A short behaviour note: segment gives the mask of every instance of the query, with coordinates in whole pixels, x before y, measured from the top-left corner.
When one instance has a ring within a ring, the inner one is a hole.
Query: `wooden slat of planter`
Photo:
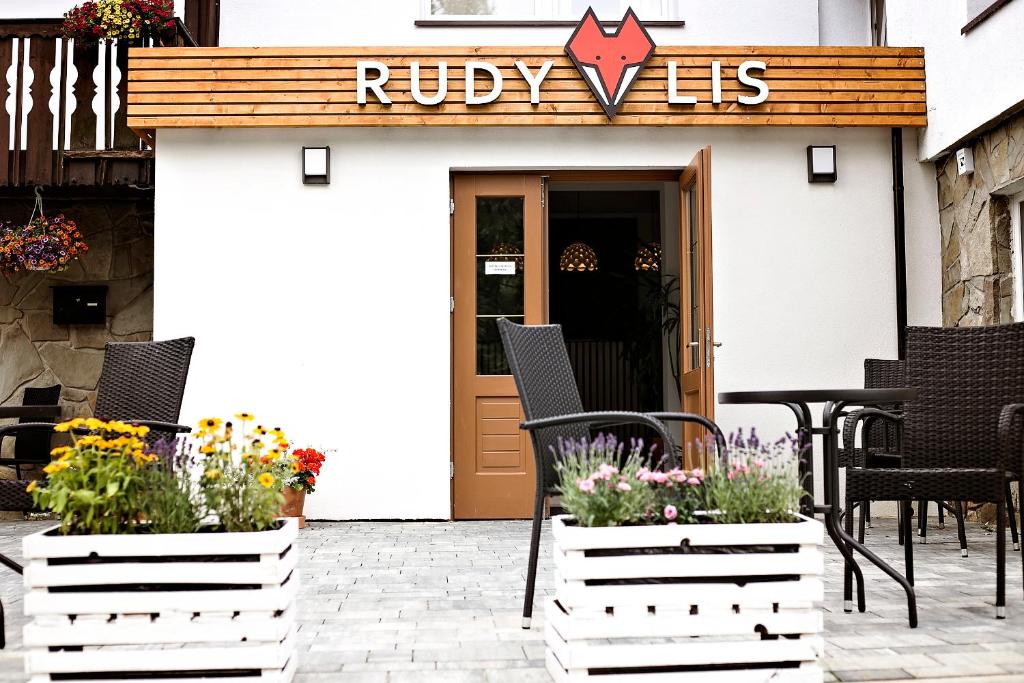
[[[293,519],[286,519],[283,534],[270,531],[239,533],[100,535],[64,536],[48,533],[60,528],[55,526],[40,533],[27,536],[23,539],[23,556],[26,560],[37,559],[87,557],[93,553],[102,556],[124,557],[141,556],[189,556],[243,554],[263,554],[269,552],[281,552],[290,546],[297,536],[297,522]]]
[[[545,621],[553,626],[562,638],[567,641],[592,639],[685,637],[738,635],[755,637],[757,626],[762,626],[771,634],[813,634],[822,631],[822,616],[819,610],[784,611],[774,612],[770,609],[750,610],[737,614],[730,612],[692,615],[669,612],[662,614],[646,613],[638,617],[627,617],[618,615],[582,616],[565,613],[552,597],[545,602]]]
[[[294,626],[296,609],[292,607],[276,618],[271,612],[256,613],[260,618],[234,618],[227,616],[206,620],[183,615],[179,618],[161,616],[154,620],[147,614],[144,619],[132,619],[120,618],[110,622],[108,618],[92,621],[79,618],[73,622],[66,620],[60,625],[47,625],[31,622],[25,626],[23,638],[25,647],[128,645],[184,643],[251,642],[281,642]]]
[[[551,650],[547,650],[545,658],[546,669],[556,683],[583,683],[589,681],[596,683],[650,683],[654,681],[670,681],[674,683],[751,683],[752,677],[750,670],[700,671],[685,673],[674,673],[665,675],[640,673],[591,675],[585,670],[566,671]],[[806,664],[798,668],[776,669],[766,669],[757,671],[757,676],[753,680],[762,680],[774,683],[822,683],[823,675],[819,666]]]
[[[194,647],[136,650],[112,649],[50,652],[39,649],[29,650],[26,654],[26,665],[33,673],[48,674],[106,672],[171,672],[185,670],[224,670],[265,669],[282,670],[291,658],[295,657],[294,642],[294,630],[280,643],[264,643],[242,647]]]
[[[704,639],[695,639],[689,643],[595,643],[580,641],[570,643],[561,638],[550,624],[545,624],[545,641],[565,668],[576,669],[673,666],[775,662],[814,662],[824,651],[823,639],[819,636],[808,636],[797,639],[760,640],[715,642]]]
[[[724,604],[762,608],[767,605],[778,604],[804,605],[811,601],[821,601],[824,596],[823,582],[818,578],[803,577],[796,581],[760,582],[743,585],[715,583],[588,586],[575,581],[557,585],[556,594],[559,600],[566,608],[587,607],[596,607],[633,604],[675,606],[683,605]]]
[[[685,577],[754,576],[791,574],[802,575],[821,575],[824,565],[824,556],[816,546],[808,546],[795,553],[707,554],[680,554],[642,555],[642,563],[635,554],[613,557],[583,557],[581,551],[573,551],[568,555],[562,552],[554,552],[554,563],[564,580],[606,579],[621,578]]]
[[[24,599],[24,612],[26,616],[52,615],[117,614],[139,613],[233,611],[269,611],[287,608],[297,594],[298,584],[297,576],[293,575],[293,579],[281,587],[246,590],[153,592],[51,593],[38,589],[33,589],[27,592]]]
[[[29,588],[60,586],[108,585],[121,582],[125,576],[137,576],[139,581],[149,584],[172,583],[235,584],[281,584],[296,568],[298,552],[289,552],[285,557],[273,562],[221,562],[217,563],[189,562],[49,565],[40,560],[32,560],[24,571],[24,585]]]

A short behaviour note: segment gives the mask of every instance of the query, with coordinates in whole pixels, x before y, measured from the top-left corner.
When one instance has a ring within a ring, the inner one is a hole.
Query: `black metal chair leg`
[[[958,537],[961,549],[961,553],[962,557],[968,557],[968,550],[965,527],[965,516],[963,503],[959,501],[954,501],[953,507],[953,511],[956,518],[958,529]]]
[[[536,496],[529,555],[528,570],[522,624],[522,629],[529,629],[531,625],[537,568],[541,530],[543,517],[545,496],[539,490]]]
[[[860,508],[858,536],[858,541],[863,544],[865,540],[865,535],[866,519],[869,514],[869,509],[870,501],[862,501]]]
[[[918,503],[918,517],[919,515],[918,525],[919,535],[922,539],[921,543],[927,543],[927,524],[929,509],[929,502],[925,500],[920,500]]]
[[[913,548],[913,542],[908,542],[904,544],[905,560],[905,572],[906,578],[910,585],[914,586]],[[903,522],[905,526],[904,534],[908,537],[910,536],[911,524],[910,520],[911,518],[912,502],[906,501],[899,504],[904,507],[903,516]]]
[[[1014,551],[1019,551],[1020,547],[1016,514],[1012,500],[1011,483],[1007,482],[1005,488],[1005,498],[1013,548]]]
[[[1005,503],[1001,502],[997,504],[997,534],[996,538],[997,548],[997,582],[996,605],[996,619],[1005,619],[1005,582],[1006,530]]]
[[[897,503],[896,509],[898,538],[898,544],[902,546],[904,542],[903,508],[901,504]]]
[[[938,529],[944,529],[945,521],[944,515],[945,511],[945,506],[946,504],[942,501],[936,501],[938,518]]]
[[[6,645],[5,636],[5,626],[4,613],[2,601],[0,601],[0,649],[4,649]]]

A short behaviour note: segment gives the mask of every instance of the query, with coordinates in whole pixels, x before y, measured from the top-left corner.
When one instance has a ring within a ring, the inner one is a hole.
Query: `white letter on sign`
[[[531,94],[530,99],[531,104],[540,104],[540,86],[554,64],[553,60],[548,60],[543,63],[538,73],[534,76],[528,66],[524,62],[516,60],[515,65],[529,85]]]
[[[682,96],[678,95],[677,86],[677,61],[667,61],[668,73],[668,104],[696,104],[697,100],[696,96]]]
[[[722,101],[721,66],[721,62],[716,60],[711,62],[712,68],[712,102],[719,105]]]
[[[761,61],[745,61],[739,66],[738,73],[738,80],[743,84],[755,88],[760,92],[755,96],[751,96],[739,95],[738,100],[741,104],[752,105],[760,104],[766,101],[769,93],[769,89],[766,83],[762,80],[748,75],[749,69],[756,69],[763,72],[766,68],[765,62]]]
[[[416,102],[422,105],[435,105],[440,103],[445,99],[447,92],[447,67],[446,62],[442,61],[438,62],[438,86],[436,94],[431,97],[423,96],[420,85],[420,66],[418,61],[412,61],[410,65],[411,73],[411,90],[413,98]]]
[[[465,64],[465,97],[467,105],[487,104],[497,99],[502,92],[502,77],[500,71],[492,64],[486,62],[468,61]],[[490,92],[485,95],[477,95],[475,82],[477,70],[487,71],[493,79],[493,84]]]
[[[384,92],[382,86],[389,80],[389,70],[386,64],[378,61],[358,61],[356,66],[357,70],[357,103],[361,105],[367,104],[367,91],[371,89],[381,104],[390,105],[391,101]],[[378,76],[371,80],[367,80],[367,72],[371,69],[378,71]]]

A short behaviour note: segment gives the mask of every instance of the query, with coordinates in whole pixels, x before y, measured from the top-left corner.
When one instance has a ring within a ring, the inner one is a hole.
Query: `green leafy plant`
[[[137,427],[115,421],[107,422],[92,418],[78,418],[56,425],[55,431],[70,433],[73,445],[55,448],[52,453],[57,459],[43,468],[48,477],[43,483],[32,481],[28,487],[36,506],[59,515],[61,522],[60,529],[62,534],[115,534],[132,533],[141,522],[142,499],[147,495],[145,468],[157,459],[143,440],[150,429],[143,426]],[[78,435],[80,430],[89,430],[87,434]]]
[[[141,513],[149,533],[190,533],[200,530],[207,512],[192,480],[188,469],[192,466],[188,446],[173,439],[161,439],[153,444],[151,452],[159,458],[142,471],[147,493],[141,498]]]

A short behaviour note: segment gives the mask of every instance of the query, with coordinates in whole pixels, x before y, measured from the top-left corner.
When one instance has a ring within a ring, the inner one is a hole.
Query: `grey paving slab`
[[[549,681],[543,666],[543,623],[539,602],[553,590],[549,530],[545,527],[538,583],[538,606],[531,631],[519,628],[529,535],[529,522],[406,522],[312,523],[300,535],[302,585],[298,636],[300,660],[296,683],[432,683],[520,683]],[[920,628],[908,629],[904,596],[899,587],[870,564],[862,563],[867,583],[867,613],[845,614],[842,608],[842,560],[835,548],[826,547],[826,595],[825,599],[826,681],[960,680],[999,683],[1024,680],[1024,593],[1020,552],[1008,552],[1007,620],[994,619],[994,534],[972,524],[968,531],[971,556],[961,559],[954,527],[929,529],[928,544],[915,544]],[[8,649],[0,651],[0,683],[23,683],[21,577],[0,567],[0,596],[7,612]],[[895,525],[885,519],[868,532],[868,544],[898,569],[903,568],[903,549],[896,544]],[[46,526],[45,522],[0,522],[0,552],[20,556],[20,537]]]

